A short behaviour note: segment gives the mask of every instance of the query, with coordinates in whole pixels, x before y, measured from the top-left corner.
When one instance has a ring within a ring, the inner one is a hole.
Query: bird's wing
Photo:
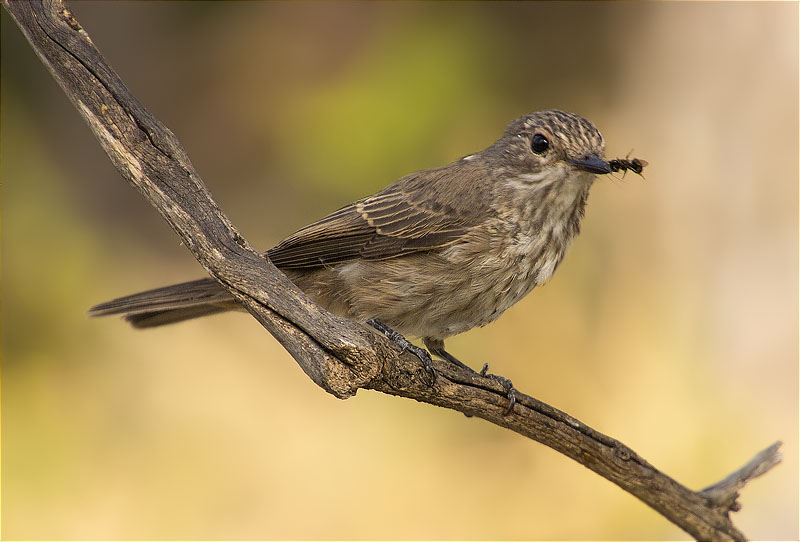
[[[271,261],[279,268],[313,268],[355,259],[378,260],[392,258],[416,252],[433,250],[452,244],[468,231],[474,219],[445,205],[426,200],[416,200],[403,190],[388,190],[351,204],[296,232],[267,253]]]

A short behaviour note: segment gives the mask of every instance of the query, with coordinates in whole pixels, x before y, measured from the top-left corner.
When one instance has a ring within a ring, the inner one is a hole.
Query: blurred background
[[[600,179],[594,187],[582,232],[553,280],[508,311],[498,322],[447,341],[450,351],[476,368],[486,361],[518,388],[625,442],[657,467],[693,489],[716,482],[777,439],[784,441],[784,463],[744,488],[735,524],[755,539],[798,539],[798,7],[796,3],[134,3],[73,2],[73,13],[140,101],[178,135],[219,204],[251,243],[266,250],[296,229],[415,170],[441,165],[491,144],[515,116],[553,107],[587,116],[605,134],[608,158],[632,155],[650,161],[643,180],[632,173]],[[2,536],[7,539],[604,539],[687,539],[685,535],[633,497],[558,453],[503,429],[453,412],[366,391],[347,401],[336,400],[313,385],[278,343],[246,314],[230,314],[148,331],[135,331],[116,318],[88,319],[87,307],[120,295],[203,276],[203,272],[159,215],[123,181],[9,17],[2,13]]]

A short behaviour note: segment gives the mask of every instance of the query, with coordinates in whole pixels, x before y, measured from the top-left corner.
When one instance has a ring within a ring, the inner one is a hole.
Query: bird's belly
[[[529,240],[523,237],[516,242],[500,249],[483,251],[475,256],[467,266],[461,266],[460,273],[468,277],[465,288],[471,295],[455,295],[461,301],[460,310],[451,312],[442,319],[442,332],[447,336],[463,332],[474,327],[480,327],[492,322],[529,293],[535,287],[545,283],[554,273],[566,251],[569,240],[561,237],[559,231],[555,231],[549,236],[535,236]]]
[[[561,250],[528,251],[517,248],[510,250],[482,250],[470,255],[454,251],[436,256],[429,254],[418,254],[389,260],[375,261],[358,260],[332,267],[290,275],[291,279],[315,301],[334,313],[362,322],[376,317],[403,335],[420,337],[445,338],[494,321],[506,310],[551,276],[563,254]]]

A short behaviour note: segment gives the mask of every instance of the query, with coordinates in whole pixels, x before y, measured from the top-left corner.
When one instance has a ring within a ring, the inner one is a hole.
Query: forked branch
[[[439,376],[432,385],[418,359],[377,334],[349,320],[336,317],[313,303],[262,255],[250,247],[215,203],[174,134],[144,109],[102,57],[64,2],[53,0],[1,0],[48,69],[87,122],[116,168],[165,218],[204,268],[234,295],[267,330],[277,338],[314,382],[337,397],[347,398],[362,388],[410,398],[479,417],[545,444],[580,463],[634,495],[696,539],[746,539],[733,525],[728,514],[738,509],[738,490],[751,479],[762,474],[780,462],[779,443],[770,446],[737,472],[702,491],[692,491],[654,468],[624,444],[600,433],[555,408],[519,392],[513,412],[504,416],[507,405],[506,392],[496,381],[434,360]]]

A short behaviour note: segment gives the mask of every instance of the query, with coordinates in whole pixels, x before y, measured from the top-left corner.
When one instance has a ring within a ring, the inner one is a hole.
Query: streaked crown
[[[593,157],[603,159],[605,151],[604,139],[596,127],[588,120],[578,115],[558,110],[550,110],[533,113],[519,118],[509,124],[502,137],[486,150],[487,155],[501,170],[510,174],[518,174],[520,169],[529,172],[536,172],[551,164],[580,161]]]

